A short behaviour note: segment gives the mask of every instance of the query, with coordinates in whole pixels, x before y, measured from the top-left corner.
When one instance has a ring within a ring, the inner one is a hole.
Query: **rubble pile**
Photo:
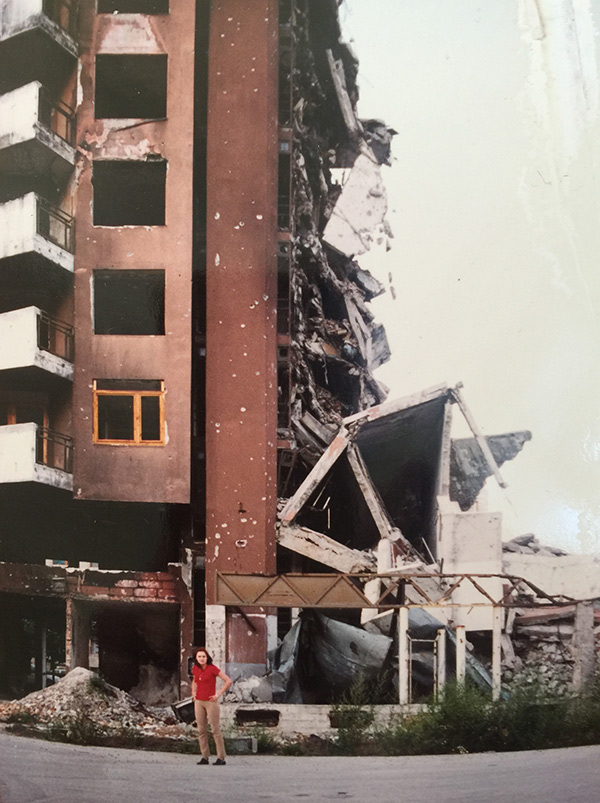
[[[558,607],[548,606],[541,608],[524,609],[516,608],[511,610],[506,625],[506,634],[503,646],[503,680],[507,685],[520,680],[534,679],[550,689],[559,692],[566,692],[571,686],[575,661],[575,605]],[[596,664],[600,655],[600,607],[594,611],[594,632]]]
[[[157,708],[149,709],[130,695],[101,679],[97,674],[81,667],[76,667],[54,685],[42,690],[34,692],[19,700],[0,704],[0,721],[26,723],[44,729],[53,726],[71,727],[73,723],[84,721],[92,724],[98,731],[108,735],[132,731],[141,737],[156,737],[164,739],[187,740],[190,736],[188,729],[178,723],[170,710]]]
[[[550,546],[542,545],[534,534],[528,533],[516,537],[509,541],[503,543],[502,547],[504,552],[509,552],[523,554],[537,554],[541,556],[552,557],[562,557],[569,554],[562,549]]]
[[[294,228],[290,280],[292,320],[290,366],[293,378],[290,402],[294,434],[303,446],[303,431],[295,424],[307,411],[324,426],[338,424],[343,417],[383,401],[388,391],[373,378],[372,370],[390,358],[390,352],[383,327],[375,322],[366,302],[385,291],[383,286],[351,258],[368,248],[376,228],[368,202],[365,207],[361,229],[366,245],[359,243],[348,252],[341,243],[335,249],[327,244],[324,232],[343,190],[334,177],[331,169],[342,166],[351,170],[362,153],[380,184],[380,164],[389,164],[389,146],[393,131],[380,123],[384,146],[379,160],[372,146],[373,135],[356,117],[356,59],[348,46],[342,43],[337,13],[302,1],[297,4],[294,31],[296,64],[293,73],[292,154]],[[311,28],[318,25],[329,46],[327,62],[311,50]],[[384,187],[369,195],[369,177],[365,183],[367,198],[378,200],[385,215],[386,204]]]

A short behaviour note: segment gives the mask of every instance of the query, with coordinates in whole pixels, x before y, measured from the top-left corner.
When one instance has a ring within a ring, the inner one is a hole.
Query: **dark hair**
[[[196,657],[198,652],[201,651],[205,652],[207,657],[207,665],[210,665],[214,662],[210,654],[206,648],[202,646],[193,649],[193,661],[196,666],[199,666],[198,662]]]

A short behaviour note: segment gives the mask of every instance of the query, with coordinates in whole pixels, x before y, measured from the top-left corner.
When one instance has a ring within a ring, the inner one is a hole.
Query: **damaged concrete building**
[[[359,632],[369,664],[377,673],[398,648],[398,633],[454,628],[457,660],[464,655],[465,630],[489,635],[499,624],[492,601],[503,599],[500,516],[478,510],[475,502],[487,476],[517,454],[531,435],[524,432],[484,439],[456,387],[442,385],[394,402],[372,372],[391,356],[384,329],[374,318],[368,303],[385,288],[355,261],[375,242],[389,238],[382,167],[390,164],[391,126],[357,117],[357,58],[341,37],[337,0],[266,0],[259,6],[237,0],[0,0],[0,642],[0,694],[16,696],[47,685],[76,665],[99,670],[108,681],[150,704],[171,703],[189,693],[188,659],[193,646],[205,643],[235,681],[230,702],[328,702],[344,689],[313,680],[331,645],[326,632],[354,646]],[[407,621],[407,605],[434,609],[450,604],[439,622]],[[455,406],[467,417],[474,438],[452,441],[450,427]],[[406,702],[407,669],[400,659],[396,684]],[[352,661],[348,684],[363,664]]]

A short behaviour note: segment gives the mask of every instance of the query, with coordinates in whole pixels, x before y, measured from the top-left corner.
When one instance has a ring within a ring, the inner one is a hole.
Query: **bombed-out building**
[[[368,304],[385,289],[358,261],[374,242],[389,238],[383,179],[395,130],[380,120],[358,119],[357,57],[341,36],[337,0],[195,0],[0,0],[0,693],[14,695],[45,686],[76,665],[98,670],[110,682],[151,704],[170,703],[188,693],[188,659],[193,646],[206,643],[235,682],[229,700],[328,703],[360,672],[405,671],[389,657],[398,652],[398,632],[451,626],[487,634],[497,626],[492,601],[503,597],[500,516],[478,510],[476,500],[486,478],[522,449],[529,432],[483,439],[458,387],[439,386],[393,401],[372,373],[391,356],[386,336]],[[441,601],[455,606],[437,622],[404,621],[408,604],[434,607]],[[460,408],[473,430],[473,439],[451,440],[452,410]],[[443,579],[444,574],[488,576],[470,589]],[[337,682],[317,683],[329,667]]]

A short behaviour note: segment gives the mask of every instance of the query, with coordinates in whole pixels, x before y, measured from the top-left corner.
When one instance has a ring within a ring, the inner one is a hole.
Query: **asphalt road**
[[[197,766],[195,756],[75,746],[29,739],[0,733],[0,803],[159,803],[188,803],[208,800],[223,803],[251,803],[255,801],[335,801],[353,800],[402,803],[506,803],[598,803],[600,799],[600,746],[531,752],[454,756],[382,757],[359,758],[329,757],[303,758],[260,756],[229,757],[226,767]]]

